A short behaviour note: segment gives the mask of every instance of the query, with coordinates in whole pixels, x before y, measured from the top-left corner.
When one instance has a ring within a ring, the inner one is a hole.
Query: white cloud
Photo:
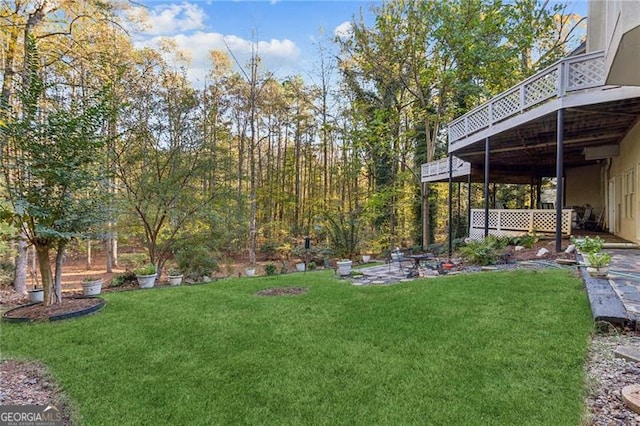
[[[157,36],[146,40],[137,42],[135,47],[143,47],[147,46],[157,48],[165,40],[173,41],[178,49],[184,52],[192,61],[187,67],[189,79],[197,87],[201,87],[207,73],[211,66],[208,53],[212,50],[227,52],[226,44],[243,67],[251,58],[253,42],[234,35],[223,36],[219,33],[198,31],[192,34],[179,34],[168,37]],[[290,73],[297,67],[300,56],[300,50],[293,41],[286,39],[281,40],[275,39],[267,41],[258,41],[257,47],[259,56],[261,57],[264,68],[277,74]]]
[[[139,7],[131,9],[130,14],[142,21],[145,28],[145,34],[154,35],[172,35],[177,33],[203,29],[204,25],[205,13],[200,6],[186,2],[180,4],[161,4],[151,8]]]
[[[336,27],[333,32],[335,36],[342,38],[347,38],[351,36],[353,32],[352,25],[351,21],[345,21]]]

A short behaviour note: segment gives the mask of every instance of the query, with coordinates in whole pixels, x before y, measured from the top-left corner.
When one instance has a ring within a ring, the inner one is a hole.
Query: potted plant
[[[246,276],[249,277],[254,277],[256,272],[255,266],[250,266],[246,268]]]
[[[155,282],[157,275],[157,267],[152,264],[148,264],[134,270],[140,288],[150,288],[154,287]]]
[[[306,268],[306,266],[304,262],[297,262],[296,264],[296,268],[298,272],[304,272]]]
[[[352,261],[348,259],[342,259],[344,260],[337,261],[338,273],[341,276],[348,276],[351,274],[352,266]]]
[[[83,295],[88,297],[100,295],[103,282],[100,277],[90,276],[85,276],[81,284],[83,288]]]
[[[609,253],[600,251],[601,252],[596,252],[587,254],[588,261],[590,266],[587,267],[587,270],[591,276],[598,277],[605,277],[608,273],[608,268],[610,264],[611,260],[611,256]]]
[[[31,303],[42,303],[44,300],[44,289],[42,288],[38,288],[34,286],[34,289],[30,290],[28,290],[28,294],[30,302]]]
[[[362,261],[363,263],[367,263],[370,262],[371,258],[371,255],[365,254],[363,254],[362,257]]]
[[[582,238],[572,238],[572,242],[575,244],[576,248],[580,253],[585,254],[598,252],[603,248],[604,241],[600,236],[593,237],[586,236]]]
[[[172,286],[179,286],[182,282],[183,278],[183,274],[177,269],[170,269],[168,272],[168,276],[169,284]]]

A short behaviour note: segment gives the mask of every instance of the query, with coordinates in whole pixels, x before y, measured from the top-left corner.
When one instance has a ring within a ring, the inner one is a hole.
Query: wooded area
[[[116,241],[144,246],[151,263],[161,266],[178,254],[189,256],[248,253],[252,264],[259,249],[295,250],[307,235],[332,258],[348,257],[360,252],[382,253],[396,246],[426,246],[441,241],[447,215],[447,187],[420,184],[420,164],[446,156],[445,123],[568,53],[578,43],[574,32],[580,17],[566,14],[564,6],[525,0],[501,3],[487,0],[387,1],[375,8],[375,24],[368,26],[360,16],[353,19],[351,36],[318,42],[318,63],[311,79],[298,75],[281,78],[262,66],[257,39],[249,63],[236,63],[233,51],[211,51],[211,64],[205,87],[195,88],[187,78],[188,59],[168,38],[160,49],[136,49],[126,30],[142,24],[129,19],[130,3],[57,0],[10,0],[0,5],[2,88],[0,100],[0,148],[2,152],[2,234],[17,243],[0,246],[7,271],[17,250],[15,289],[24,291],[24,249],[31,244],[36,248],[48,304],[61,300],[59,276],[65,249],[72,239],[104,240],[108,254],[107,269],[111,268]],[[505,186],[501,189],[517,200],[519,188]],[[466,211],[467,195],[456,193],[462,211]],[[48,256],[56,254],[53,270]],[[480,203],[479,190],[471,201]]]

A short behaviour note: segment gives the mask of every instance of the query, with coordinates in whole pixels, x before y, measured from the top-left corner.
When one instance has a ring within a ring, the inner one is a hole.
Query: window
[[[635,170],[636,169],[632,168],[625,173],[624,178],[624,214],[626,219],[631,219],[634,217],[635,201],[634,194],[635,196],[635,189],[636,183]]]

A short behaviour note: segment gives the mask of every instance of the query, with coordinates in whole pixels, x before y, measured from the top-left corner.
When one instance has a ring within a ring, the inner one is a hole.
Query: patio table
[[[420,262],[428,260],[432,260],[436,257],[433,254],[429,253],[423,253],[421,254],[417,254],[409,255],[406,257],[413,259],[414,263],[414,269],[418,269],[420,265]]]

